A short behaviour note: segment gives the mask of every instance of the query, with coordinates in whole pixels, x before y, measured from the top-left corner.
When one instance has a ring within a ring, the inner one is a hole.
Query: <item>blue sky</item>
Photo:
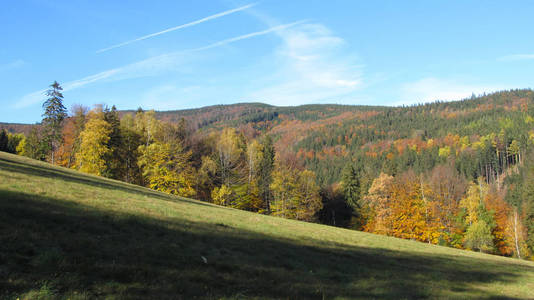
[[[180,109],[241,102],[261,102],[277,105],[295,105],[313,103],[384,105],[410,104],[438,100],[455,100],[477,94],[505,89],[534,87],[533,1],[286,1],[282,0],[244,1],[239,0],[153,1],[86,1],[20,0],[3,3],[0,13],[0,88],[0,122],[32,123],[41,120],[43,92],[55,79],[64,87],[65,105],[82,104],[89,106],[96,104],[116,105],[120,109]]]

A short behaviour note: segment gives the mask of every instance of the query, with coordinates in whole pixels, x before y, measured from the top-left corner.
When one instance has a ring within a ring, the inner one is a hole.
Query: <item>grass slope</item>
[[[162,298],[190,299],[194,298],[223,299],[252,298],[319,299],[383,298],[399,299],[430,298],[495,299],[534,298],[534,263],[507,258],[459,250],[325,226],[260,215],[212,205],[197,201],[169,196],[140,187],[88,175],[0,152],[0,298],[15,299],[57,298],[62,299],[108,298],[113,299]]]

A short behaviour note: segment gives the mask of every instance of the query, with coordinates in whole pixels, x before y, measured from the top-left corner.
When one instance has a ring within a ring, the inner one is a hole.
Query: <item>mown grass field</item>
[[[525,261],[459,250],[325,226],[260,215],[217,206],[202,202],[170,196],[137,186],[83,174],[21,157],[0,152],[0,298],[13,299],[135,299],[142,298],[165,299],[238,299],[245,298],[320,299],[348,299],[371,298],[388,299],[447,298],[470,299],[534,299],[534,263]]]

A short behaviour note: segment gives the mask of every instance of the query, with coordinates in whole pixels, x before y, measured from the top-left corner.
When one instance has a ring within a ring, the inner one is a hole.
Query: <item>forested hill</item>
[[[532,115],[534,92],[530,89],[501,92],[454,102],[439,102],[417,105],[397,107],[338,105],[329,104],[305,105],[294,107],[278,107],[257,103],[247,103],[211,106],[197,109],[156,112],[157,119],[178,123],[184,117],[192,130],[199,130],[205,132],[231,127],[237,128],[248,138],[253,138],[266,133],[275,137],[277,152],[293,152],[299,161],[316,172],[322,184],[329,184],[339,181],[341,171],[347,157],[380,163],[384,162],[388,155],[403,156],[401,160],[388,165],[389,171],[402,170],[413,164],[420,172],[444,161],[444,154],[456,146],[459,155],[461,151],[460,138],[465,151],[469,143],[491,134],[501,135],[505,133],[507,137],[525,144],[527,137],[525,129],[532,120],[523,118]],[[469,170],[462,165],[463,174],[470,179],[486,174],[486,170]],[[441,158],[432,161],[428,152],[439,152],[441,148]],[[368,169],[379,170],[378,165]],[[424,154],[420,159],[416,158],[420,154]]]
[[[0,131],[3,130],[10,133],[20,133],[29,134],[29,133],[34,125],[30,124],[14,123],[10,123],[0,122]]]
[[[96,106],[92,111],[79,106],[63,121],[35,126],[28,135],[4,134],[0,138],[0,149],[91,173],[142,185],[165,192],[250,211],[306,221],[318,222],[431,243],[524,258],[533,257],[534,245],[534,91],[525,89],[500,92],[455,102],[442,102],[400,107],[329,105],[306,105],[295,107],[277,107],[256,103],[221,105],[189,110],[159,112],[149,111],[120,111]]]
[[[202,129],[218,127],[235,126],[251,123],[263,123],[267,121],[276,122],[287,118],[298,119],[304,121],[317,120],[336,116],[344,112],[359,112],[373,110],[386,110],[389,108],[377,106],[322,104],[291,106],[276,106],[260,103],[239,103],[227,105],[216,105],[193,109],[162,111],[156,111],[157,119],[170,122],[178,122],[183,118],[188,121],[192,128],[197,129]],[[137,112],[132,110],[120,111],[120,115]]]

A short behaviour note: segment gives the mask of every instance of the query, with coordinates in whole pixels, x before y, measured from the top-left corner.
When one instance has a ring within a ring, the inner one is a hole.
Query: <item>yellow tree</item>
[[[225,128],[219,138],[216,147],[216,153],[218,157],[221,179],[222,183],[229,186],[233,185],[238,174],[241,170],[243,166],[243,156],[244,152],[238,136],[234,128]]]
[[[323,207],[314,172],[307,170],[301,171],[289,167],[285,165],[278,164],[273,174],[273,181],[270,187],[273,193],[273,200],[271,204],[271,210],[274,216],[281,216],[285,218],[306,221],[313,221],[316,213]]]
[[[486,195],[484,198],[484,203],[487,210],[493,213],[493,217],[495,222],[495,226],[492,231],[494,245],[501,255],[509,255],[513,253],[513,235],[507,235],[506,232],[509,226],[513,224],[513,218],[510,218],[512,214],[512,209],[508,203],[504,199],[504,195],[494,187]]]
[[[465,246],[469,249],[473,250],[477,250],[481,252],[491,252],[493,244],[492,239],[491,228],[484,220],[480,219],[470,225],[466,232],[465,239]]]
[[[428,209],[428,201],[426,198],[430,191],[427,186],[421,182],[413,172],[408,172],[398,176],[390,187],[392,201],[388,208],[390,212],[388,223],[391,227],[390,235],[406,239],[410,239],[432,243],[437,243],[440,235],[439,228],[431,226],[433,217],[429,214],[432,212]]]
[[[450,245],[457,246],[461,245],[458,236],[461,230],[456,218],[460,201],[464,195],[466,190],[466,182],[451,165],[441,165],[434,168],[428,177],[428,184],[431,191],[426,194],[427,202],[429,213],[429,226],[439,230],[441,233],[440,238],[440,242],[445,242]]]
[[[466,196],[460,201],[459,206],[460,208],[464,208],[466,212],[465,222],[470,225],[478,221],[478,210],[480,205],[483,204],[483,200],[487,190],[487,184],[482,181],[484,180],[480,179],[478,184],[473,182],[469,185]]]
[[[239,201],[242,207],[241,209],[256,211],[263,211],[263,202],[260,195],[259,180],[259,176],[260,164],[263,158],[263,145],[256,140],[254,140],[247,144],[246,159],[247,170],[248,172],[246,187],[246,190],[242,198],[243,201]]]
[[[305,170],[301,172],[295,169],[292,169],[286,166],[278,166],[273,175],[273,181],[271,185],[271,189],[274,197],[271,206],[272,214],[287,218],[308,221],[312,221],[315,215],[322,207],[322,202],[319,193],[319,188],[316,183],[315,173],[309,170]]]
[[[391,213],[390,208],[392,201],[391,188],[394,178],[387,174],[381,173],[373,182],[363,202],[366,221],[364,228],[365,231],[381,234],[387,234],[391,231],[390,216]]]
[[[316,177],[314,172],[308,170],[304,170],[299,174],[294,197],[296,202],[295,217],[298,220],[308,221],[312,221],[317,211],[319,211],[322,207],[322,202],[321,198],[319,194],[319,188],[316,182]]]
[[[76,166],[80,171],[101,176],[105,171],[106,167],[106,162],[104,158],[109,152],[110,150],[107,146],[107,144],[111,130],[109,123],[104,120],[104,116],[102,110],[97,108],[88,113],[86,127],[80,134],[80,149],[76,156]]]
[[[528,257],[528,248],[526,243],[527,237],[527,229],[524,225],[521,217],[518,212],[517,208],[513,207],[508,217],[506,229],[504,233],[507,241],[509,241],[511,245],[511,251],[515,256],[519,258],[523,258]]]
[[[460,202],[460,208],[463,208],[465,212],[465,220],[466,229],[463,243],[465,247],[469,249],[487,252],[492,252],[494,249],[494,242],[495,238],[494,234],[494,230],[499,228],[495,220],[493,210],[489,210],[485,201],[488,196],[488,186],[486,183],[479,179],[477,184],[473,182],[469,186],[467,194]]]
[[[275,170],[272,175],[272,181],[270,188],[273,194],[273,199],[271,203],[271,207],[272,214],[277,216],[281,216],[285,218],[295,218],[293,202],[293,191],[297,185],[296,178],[296,174],[289,168],[285,166],[277,166]]]
[[[148,187],[167,193],[187,197],[195,196],[193,171],[189,161],[191,153],[183,151],[181,144],[177,143],[171,144],[155,142],[148,146],[142,145],[139,148],[140,156],[138,160],[138,164],[143,171],[142,173],[148,183]]]
[[[220,187],[215,187],[212,192],[211,195],[213,202],[214,203],[218,205],[228,206],[231,203],[235,196],[231,188],[224,184],[219,188]]]
[[[26,144],[27,138],[24,136],[17,146],[16,148],[16,152],[18,155],[27,156],[29,155],[26,152]]]
[[[273,181],[271,185],[271,189],[273,193],[273,200],[271,204],[271,210],[274,215],[290,219],[294,219],[304,221],[313,221],[316,213],[323,207],[314,172],[307,170],[301,171],[284,166],[278,165],[273,175]]]
[[[255,147],[251,147],[250,151],[246,152],[246,144],[244,136],[238,134],[234,128],[224,128],[222,132],[215,138],[215,143],[213,159],[203,159],[203,164],[199,172],[200,180],[203,186],[210,185],[214,185],[219,186],[212,190],[211,196],[213,201],[223,205],[245,210],[257,210],[256,200],[258,191],[251,185],[255,183],[255,175],[257,167],[256,158],[258,149]],[[212,167],[212,160],[216,166],[216,171]]]
[[[143,137],[143,143],[147,146],[154,141],[155,136],[161,129],[161,123],[156,119],[154,110],[144,112],[140,111],[136,113],[135,120],[137,132],[141,133]]]
[[[247,144],[247,149],[246,153],[247,159],[248,181],[249,186],[256,176],[258,171],[259,164],[262,159],[263,155],[263,149],[262,145],[256,139]]]
[[[195,187],[199,199],[210,200],[210,196],[213,200],[212,195],[213,189],[217,186],[213,179],[217,178],[217,163],[209,156],[201,156],[201,166],[196,170],[195,181]]]

